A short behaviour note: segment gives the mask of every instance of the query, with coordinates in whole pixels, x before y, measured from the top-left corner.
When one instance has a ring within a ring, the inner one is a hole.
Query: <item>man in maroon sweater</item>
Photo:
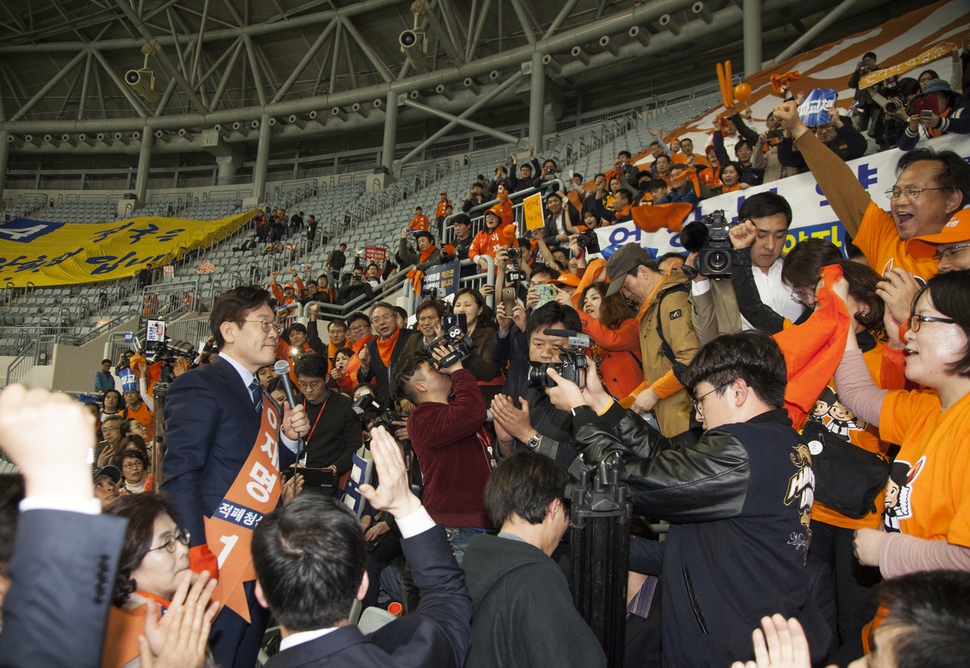
[[[422,472],[425,487],[422,501],[435,521],[443,524],[456,559],[461,563],[465,548],[473,535],[492,527],[484,506],[484,488],[492,466],[493,457],[489,438],[485,429],[486,409],[476,379],[457,361],[441,369],[439,362],[451,349],[446,346],[432,352],[420,351],[399,361],[392,384],[395,396],[409,399],[416,407],[407,420],[408,433]]]

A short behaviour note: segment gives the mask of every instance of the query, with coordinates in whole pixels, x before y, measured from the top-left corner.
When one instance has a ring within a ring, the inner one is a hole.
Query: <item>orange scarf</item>
[[[722,194],[736,191],[740,190],[740,181],[733,186],[722,185]]]
[[[398,328],[392,336],[385,340],[378,338],[377,341],[377,346],[380,357],[386,368],[390,368],[392,354],[401,330]]]
[[[427,261],[428,259],[436,249],[435,246],[429,246],[428,248],[421,252],[419,262],[423,263]]]

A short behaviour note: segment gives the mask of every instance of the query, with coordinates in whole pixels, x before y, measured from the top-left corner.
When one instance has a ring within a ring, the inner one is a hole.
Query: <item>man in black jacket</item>
[[[634,413],[620,409],[602,388],[595,374],[589,374],[585,391],[549,372],[559,385],[548,392],[556,407],[573,412],[576,443],[588,463],[599,462],[616,453],[622,460],[621,477],[629,486],[635,513],[671,521],[666,543],[648,543],[663,583],[663,666],[723,666],[751,654],[747,631],[780,606],[783,616],[797,618],[805,630],[816,662],[827,654],[832,634],[810,594],[806,557],[811,536],[809,524],[815,486],[810,457],[783,407],[787,381],[785,360],[775,341],[759,331],[720,336],[702,348],[688,368],[684,381],[706,433],[692,446],[665,450],[663,439]]]
[[[564,469],[542,454],[526,451],[517,451],[504,460],[491,474],[485,488],[485,505],[490,518],[500,530],[497,536],[480,534],[471,538],[462,563],[473,604],[472,645],[465,668],[501,666],[539,667],[550,666],[606,666],[606,658],[594,634],[575,608],[562,570],[551,557],[569,525],[569,500],[565,490],[571,476]]]
[[[310,431],[305,438],[306,446],[306,467],[313,468],[334,467],[337,475],[341,476],[351,470],[354,452],[362,445],[362,437],[359,420],[353,409],[353,402],[347,397],[328,388],[326,384],[328,365],[326,357],[319,354],[305,354],[296,361],[296,376],[304,398],[303,402],[311,425]]]

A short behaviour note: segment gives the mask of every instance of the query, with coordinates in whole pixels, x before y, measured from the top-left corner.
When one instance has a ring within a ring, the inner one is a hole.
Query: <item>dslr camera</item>
[[[587,229],[578,235],[576,241],[578,246],[584,249],[589,253],[599,253],[601,249],[600,249],[597,236],[595,231],[591,229]]]
[[[435,366],[440,369],[449,367],[460,361],[467,359],[471,354],[472,348],[467,335],[467,326],[466,315],[462,314],[444,314],[442,327],[443,334],[426,345],[429,352],[443,345],[450,345],[454,350],[441,359],[435,362]]]
[[[530,387],[537,388],[556,387],[555,381],[547,375],[547,370],[552,369],[565,379],[571,381],[581,388],[586,387],[587,367],[586,350],[590,345],[590,337],[580,332],[569,330],[546,329],[545,334],[549,336],[565,337],[569,344],[578,347],[570,349],[558,345],[561,352],[560,357],[561,361],[557,363],[550,363],[530,362],[528,381]]]
[[[686,250],[698,253],[697,270],[699,274],[708,277],[730,276],[733,268],[733,247],[730,240],[730,230],[738,223],[727,220],[723,210],[717,210],[698,222],[691,222],[682,229],[681,242]]]

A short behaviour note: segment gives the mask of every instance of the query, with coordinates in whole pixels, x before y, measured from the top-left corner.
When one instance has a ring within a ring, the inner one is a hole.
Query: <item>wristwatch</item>
[[[542,436],[537,432],[531,437],[530,437],[526,444],[531,450],[535,450],[539,447]]]

